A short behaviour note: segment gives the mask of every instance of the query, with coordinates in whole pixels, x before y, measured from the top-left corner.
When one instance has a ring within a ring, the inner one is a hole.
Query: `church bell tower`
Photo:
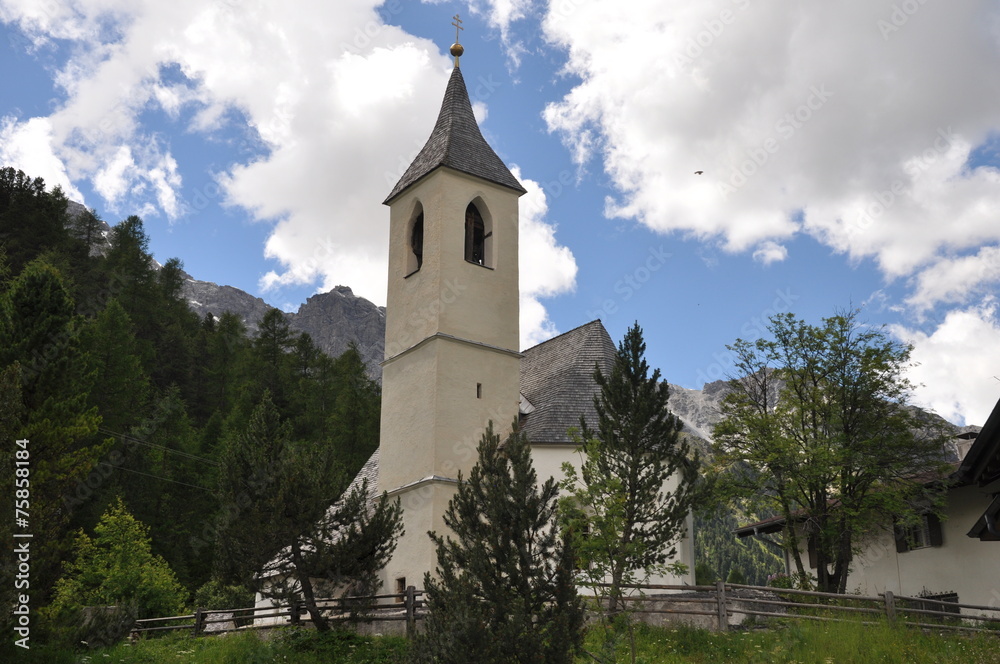
[[[407,585],[423,586],[423,574],[436,568],[435,552],[427,531],[447,532],[441,518],[455,489],[459,471],[466,477],[476,460],[476,447],[488,422],[503,436],[518,414],[520,387],[518,256],[518,199],[526,191],[481,135],[458,62],[463,50],[457,42],[451,49],[455,62],[435,126],[428,140],[384,202],[390,209],[390,238],[378,488],[401,500],[406,532],[383,575],[385,589],[392,592]]]

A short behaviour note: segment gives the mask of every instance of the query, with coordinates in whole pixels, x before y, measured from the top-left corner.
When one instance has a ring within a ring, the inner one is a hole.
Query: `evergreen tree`
[[[205,393],[207,402],[212,411],[228,414],[235,403],[248,373],[247,356],[249,345],[244,324],[235,314],[226,311],[219,319],[212,330],[207,332],[207,359],[205,363]]]
[[[695,519],[695,558],[698,563],[712,570],[739,570],[748,584],[766,586],[767,576],[784,571],[784,560],[780,545],[757,537],[738,539],[734,531],[742,522],[732,512],[732,506],[727,506],[718,513],[697,515]],[[711,582],[714,584],[716,571],[712,571]],[[745,517],[742,523],[749,522]],[[699,580],[698,585],[703,585]]]
[[[333,362],[338,381],[338,391],[329,422],[330,442],[342,464],[352,473],[357,472],[377,448],[379,443],[381,395],[379,385],[369,378],[365,366],[356,346],[352,342],[346,351]]]
[[[257,399],[264,389],[269,391],[275,404],[282,409],[288,407],[289,387],[291,380],[293,359],[289,356],[289,352],[295,345],[297,335],[290,328],[287,318],[280,310],[271,309],[264,316],[259,325],[258,333],[253,343],[253,352],[255,372],[258,388],[254,395]]]
[[[68,525],[73,512],[70,495],[91,470],[108,446],[94,438],[100,419],[95,409],[87,404],[94,375],[90,356],[81,348],[78,317],[74,315],[74,303],[57,270],[40,261],[34,261],[23,270],[0,301],[0,369],[16,363],[20,366],[21,409],[24,414],[17,437],[30,440],[31,476],[31,529],[36,538],[46,546],[32,553],[33,586],[43,599],[58,575],[58,568],[70,544]]]
[[[457,491],[443,518],[454,537],[431,533],[437,549],[437,575],[426,574],[424,581],[429,610],[424,632],[414,644],[415,661],[463,664],[473,658],[480,663],[570,664],[582,641],[583,612],[573,582],[573,548],[568,538],[560,536],[556,523],[557,486],[553,478],[540,485],[531,462],[529,444],[524,434],[516,431],[503,442],[490,425],[479,443],[478,461],[465,481],[460,477]]]
[[[190,533],[197,530],[216,509],[216,501],[212,491],[217,479],[218,463],[198,455],[200,439],[187,414],[177,387],[167,391],[156,403],[149,417],[120,442],[121,462],[116,468],[116,483],[126,504],[135,516],[150,527],[153,551],[165,559],[185,586],[195,589],[209,578],[212,569],[209,549],[194,550],[189,546]]]
[[[109,250],[106,257],[107,291],[111,296],[116,297],[125,309],[134,326],[136,336],[141,342],[145,371],[151,375],[156,361],[154,344],[160,324],[158,318],[160,300],[147,237],[141,218],[133,215],[120,222],[112,228]]]
[[[130,318],[117,299],[111,299],[101,313],[85,327],[83,337],[84,345],[94,361],[97,370],[89,404],[96,406],[102,418],[102,427],[114,433],[126,432],[140,420],[147,408],[149,396],[149,380],[143,368],[137,341],[134,334]]]
[[[0,168],[0,244],[5,246],[12,273],[17,275],[33,260],[46,250],[60,250],[65,248],[68,238],[66,227],[68,219],[66,212],[67,201],[59,188],[50,193],[46,192],[43,178],[32,178],[21,171],[8,167]]]
[[[581,417],[583,463],[579,473],[569,464],[563,464],[569,496],[563,503],[567,522],[577,535],[583,574],[606,599],[610,615],[621,610],[625,585],[643,582],[651,573],[664,567],[676,554],[676,543],[685,533],[685,522],[694,502],[698,460],[685,441],[679,439],[680,421],[667,410],[669,384],[660,381],[659,369],[649,374],[641,328],[635,323],[620,343],[610,377],[595,369],[594,377],[601,391],[594,399],[598,419],[596,431]]]
[[[163,389],[176,386],[185,400],[190,402],[198,396],[196,385],[194,365],[196,342],[200,329],[200,321],[183,297],[182,290],[184,276],[181,260],[171,257],[156,274],[157,325],[154,346],[157,361],[151,373],[154,384]],[[161,361],[168,357],[170,361]]]
[[[222,577],[251,585],[266,596],[303,601],[317,629],[330,629],[315,601],[318,582],[324,592],[374,591],[377,572],[388,560],[402,531],[401,510],[398,502],[390,503],[386,494],[370,505],[367,485],[356,486],[344,496],[345,476],[328,444],[292,441],[290,424],[283,422],[268,392],[250,414],[246,426],[228,440],[222,454],[219,497],[223,510],[218,529]]]

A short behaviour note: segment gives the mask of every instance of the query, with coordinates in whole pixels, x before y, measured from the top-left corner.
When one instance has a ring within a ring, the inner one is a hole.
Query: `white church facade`
[[[384,202],[390,209],[390,244],[380,448],[358,476],[369,478],[374,489],[402,502],[405,533],[382,575],[384,591],[396,592],[410,585],[422,587],[424,573],[434,571],[436,555],[427,531],[446,532],[442,517],[455,491],[459,472],[466,477],[476,461],[476,447],[489,421],[503,435],[517,419],[532,444],[532,457],[540,479],[562,476],[562,462],[579,463],[579,456],[568,432],[584,415],[592,427],[596,424],[594,366],[609,374],[616,348],[600,321],[592,322],[519,353],[518,230],[518,198],[526,192],[482,136],[475,119],[457,58],[431,137]],[[678,545],[678,559],[690,569],[686,575],[654,578],[653,583],[693,584],[694,558],[691,517],[686,535]]]

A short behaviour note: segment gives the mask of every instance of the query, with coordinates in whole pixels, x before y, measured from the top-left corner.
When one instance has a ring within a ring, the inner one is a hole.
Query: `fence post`
[[[895,624],[896,620],[896,615],[894,595],[891,591],[885,590],[884,597],[885,609],[888,621],[891,624]]]
[[[205,614],[203,609],[199,607],[196,609],[194,617],[193,636],[197,637],[201,635],[204,627]]]
[[[716,586],[718,617],[718,631],[725,632],[728,628],[728,619],[726,599],[725,583],[721,580],[716,580]]]
[[[292,599],[289,604],[290,612],[290,623],[293,625],[300,625],[299,601],[296,599]]]
[[[406,637],[412,639],[415,633],[415,612],[416,606],[415,587],[411,585],[406,588],[404,601],[405,605],[406,619]]]

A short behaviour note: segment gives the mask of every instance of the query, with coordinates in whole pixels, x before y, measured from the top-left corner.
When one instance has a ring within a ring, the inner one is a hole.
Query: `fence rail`
[[[714,585],[629,585],[624,587],[638,593],[624,598],[630,612],[644,616],[666,614],[696,616],[715,616],[710,626],[723,631],[744,617],[777,618],[791,620],[834,621],[859,621],[865,624],[874,624],[875,619],[886,618],[890,623],[912,627],[995,633],[1000,637],[1000,607],[966,604],[932,598],[900,596],[887,591],[876,596],[846,595],[804,590],[723,583],[719,581]],[[649,591],[659,591],[664,594],[650,595]],[[646,608],[655,602],[656,608]],[[608,586],[598,583],[595,588]]]
[[[133,632],[138,635],[167,631],[188,630],[195,636],[240,630],[302,624],[309,620],[307,608],[302,601],[294,601],[288,604],[231,609],[198,609],[192,614],[159,618],[140,619],[136,621]],[[320,598],[316,600],[317,607],[330,622],[371,621],[405,621],[407,635],[412,635],[416,621],[422,617],[418,611],[423,605],[423,593],[410,586],[403,593],[341,598]],[[222,624],[221,628],[208,627]]]
[[[723,632],[744,617],[842,622],[859,621],[863,624],[875,624],[874,619],[884,617],[891,624],[920,628],[1000,633],[1000,608],[919,597],[898,596],[888,591],[875,596],[845,595],[801,590],[718,582],[713,585],[625,585],[635,593],[624,598],[630,613],[645,617],[673,618],[679,616],[707,617],[711,626]],[[245,629],[303,624],[309,618],[302,601],[285,605],[217,610],[200,609],[188,615],[138,620],[133,631],[141,635],[173,630],[188,630],[195,636]],[[405,621],[407,636],[414,635],[417,620],[422,618],[423,592],[410,586],[403,593],[355,597],[318,599],[316,603],[327,619],[333,622],[360,621]]]

